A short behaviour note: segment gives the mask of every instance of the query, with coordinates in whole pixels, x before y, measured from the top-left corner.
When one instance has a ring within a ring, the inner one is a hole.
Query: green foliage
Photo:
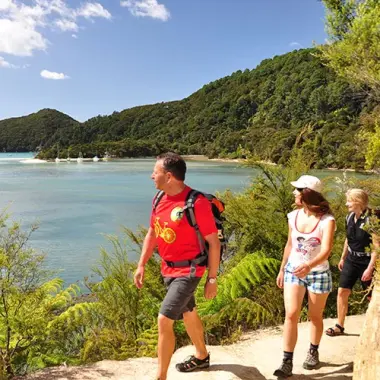
[[[235,194],[228,191],[221,196],[226,203],[226,231],[229,238],[229,248],[230,258],[223,266],[220,279],[219,294],[215,301],[201,301],[199,309],[204,319],[210,342],[221,342],[233,335],[238,328],[255,328],[261,325],[277,323],[282,320],[284,314],[282,292],[275,286],[276,271],[286,242],[288,229],[287,222],[287,213],[292,210],[294,199],[290,183],[301,175],[309,173],[313,158],[308,151],[310,142],[310,132],[307,127],[297,138],[295,147],[286,166],[274,166],[258,163],[252,159],[247,163],[258,170],[252,183],[243,193]],[[347,212],[345,192],[350,188],[358,187],[369,191],[372,204],[380,203],[379,181],[374,177],[362,181],[344,172],[340,177],[325,177],[325,192],[328,196],[337,224],[337,230],[335,234],[333,251],[330,260],[335,291],[328,301],[325,316],[336,317],[336,292],[340,274],[337,267],[346,235],[344,222]],[[365,311],[366,304],[361,303],[362,295],[356,287],[352,300],[351,313],[361,313]],[[271,259],[271,269],[264,265],[264,263]],[[200,300],[202,290],[197,294]]]
[[[148,357],[155,356],[157,348],[158,336],[158,327],[156,323],[153,327],[142,332],[136,342],[139,346],[138,351],[138,355]]]
[[[366,165],[367,169],[379,169],[380,167],[380,125],[378,121],[375,126],[375,129],[373,133],[368,132],[366,135],[368,142],[367,150],[365,155],[366,159]]]
[[[258,172],[250,187],[240,194],[233,194],[228,191],[221,195],[226,204],[226,232],[229,237],[229,259],[224,263],[218,284],[218,296],[212,301],[202,300],[202,287],[198,288],[197,298],[201,300],[198,309],[204,320],[209,341],[215,342],[221,342],[231,336],[239,329],[255,328],[280,322],[283,317],[284,310],[281,290],[276,287],[275,282],[287,237],[288,230],[287,215],[291,210],[294,199],[290,182],[300,175],[308,172],[311,163],[304,159],[305,153],[304,148],[294,148],[287,166],[273,166],[259,163],[253,159],[248,160],[248,165],[254,167]],[[297,143],[302,138],[298,136]]]
[[[73,127],[80,124],[70,117],[58,111],[50,109],[44,109],[36,113],[23,117],[0,120],[0,149],[13,152],[15,151],[24,152],[35,151],[41,149],[45,149],[54,145],[59,142],[62,146],[69,143],[68,138]]]
[[[380,95],[380,35],[379,30],[380,8],[380,2],[377,0],[367,0],[363,1],[353,0],[344,1],[334,0],[329,0],[325,2],[329,10],[328,21],[328,30],[330,35],[333,39],[333,43],[321,47],[322,57],[339,75],[365,88],[369,88],[373,95],[379,99]]]
[[[350,31],[354,19],[356,14],[357,0],[323,0],[324,3],[328,11],[327,16],[327,30],[329,35],[335,40],[340,40],[344,38],[346,34]]]
[[[239,329],[256,328],[261,325],[267,325],[280,321],[283,310],[281,296],[281,292],[272,285],[274,277],[276,278],[280,263],[278,260],[265,257],[262,252],[254,252],[256,253],[246,255],[237,265],[220,277],[218,288],[218,295],[213,301],[202,300],[202,295],[203,287],[199,287],[197,291],[197,298],[201,300],[198,306],[198,310],[204,321],[207,335],[209,340],[215,340],[215,343],[225,340],[225,337],[231,336]],[[264,288],[266,296],[262,297]],[[268,295],[272,296],[269,301]]]
[[[225,226],[226,234],[230,238],[228,251],[233,258],[225,265],[227,269],[237,264],[247,253],[259,250],[265,251],[267,257],[280,259],[287,239],[288,228],[287,215],[293,208],[294,199],[290,182],[309,171],[312,158],[303,148],[294,148],[289,158],[287,165],[272,166],[257,162],[253,159],[248,160],[247,165],[257,170],[256,176],[251,185],[243,192],[239,194],[234,194],[228,191],[221,195],[226,204],[225,214],[226,218]],[[304,158],[310,156],[310,161]]]
[[[137,264],[128,258],[128,251],[137,251],[141,243],[144,230],[134,233],[128,229],[124,229],[125,238],[121,239],[115,236],[106,235],[113,249],[109,252],[102,247],[100,263],[94,270],[95,277],[100,280],[91,282],[87,279],[87,285],[96,302],[91,308],[92,315],[86,313],[87,328],[84,345],[81,351],[81,360],[86,361],[95,361],[105,359],[114,359],[118,360],[141,355],[153,355],[157,342],[157,318],[159,307],[165,293],[165,289],[159,271],[159,263],[155,257],[146,267],[144,286],[140,291],[134,286],[133,275]]]
[[[232,299],[241,297],[254,286],[258,286],[262,283],[264,279],[272,278],[277,275],[277,271],[279,266],[279,261],[274,259],[268,258],[262,253],[256,252],[257,253],[245,256],[238,264],[222,277],[220,293],[222,293],[222,297]]]
[[[368,114],[362,115],[361,121],[363,125],[362,130],[359,135],[364,143],[366,169],[378,169],[380,165],[380,135],[378,102],[380,98],[380,35],[379,31],[380,9],[380,0],[323,0],[329,12],[327,21],[328,31],[333,43],[320,47],[321,57],[338,75],[363,89],[365,93],[370,95],[373,108]],[[375,235],[378,230],[378,220],[375,216],[371,221],[371,229]],[[379,261],[376,265],[380,266]]]
[[[42,365],[56,364],[69,359],[62,350],[49,350],[51,339],[55,332],[52,328],[54,322],[72,303],[79,291],[78,287],[74,285],[64,289],[62,279],[51,279],[52,272],[44,269],[44,256],[27,247],[31,234],[36,230],[37,226],[32,226],[29,232],[23,232],[19,224],[15,222],[10,223],[7,216],[3,214],[0,218],[0,324],[0,367],[1,375],[5,378],[11,377],[16,373],[21,373],[30,368],[35,368]]]
[[[308,150],[314,157],[313,165],[320,167],[334,166],[341,167],[364,167],[364,161],[360,148],[353,140],[358,132],[358,118],[361,112],[371,112],[371,105],[366,107],[367,96],[352,89],[350,85],[351,79],[341,79],[330,69],[324,66],[313,49],[304,49],[262,61],[255,69],[240,71],[210,83],[183,100],[136,107],[106,116],[97,116],[83,123],[76,122],[70,118],[53,110],[44,110],[26,117],[0,121],[0,149],[34,150],[41,144],[43,148],[39,158],[77,157],[80,151],[86,157],[103,156],[107,150],[113,157],[129,157],[154,156],[163,151],[172,150],[182,154],[203,154],[209,157],[243,158],[251,154],[261,159],[286,164],[297,137],[307,125],[311,127]]]
[[[157,317],[160,305],[165,294],[165,289],[160,273],[160,262],[156,254],[146,265],[144,287],[138,291],[133,282],[133,274],[136,268],[136,262],[130,259],[131,253],[139,253],[146,230],[142,227],[136,233],[124,228],[122,237],[106,235],[111,249],[101,248],[99,264],[94,269],[94,276],[85,280],[90,294],[82,295],[75,284],[64,289],[62,279],[51,279],[51,274],[43,269],[43,257],[27,247],[29,235],[22,232],[18,224],[8,225],[4,216],[0,224],[0,323],[0,365],[5,377],[61,363],[76,364],[107,359],[121,360],[138,356],[155,356],[158,338]],[[275,283],[287,235],[287,213],[292,210],[293,197],[290,182],[302,174],[308,173],[314,158],[309,151],[312,129],[307,125],[297,137],[287,164],[283,166],[264,165],[251,158],[247,162],[257,170],[257,175],[248,188],[238,195],[227,191],[220,196],[226,201],[226,229],[229,239],[230,255],[221,270],[218,283],[218,296],[212,300],[205,300],[203,296],[204,278],[197,291],[198,310],[204,322],[208,344],[233,342],[244,330],[281,323],[284,315],[283,294]],[[326,189],[337,223],[337,228],[331,263],[335,290],[340,276],[337,266],[345,236],[344,220],[346,215],[345,194],[350,187],[361,187],[369,192],[372,206],[380,206],[380,182],[375,176],[361,181],[344,172],[342,177],[325,178]],[[362,313],[367,306],[361,302],[363,294],[354,289],[350,313]],[[183,323],[174,324],[178,347],[189,343]],[[336,317],[336,292],[329,296],[325,316]],[[372,222],[371,229],[378,232],[378,220]]]

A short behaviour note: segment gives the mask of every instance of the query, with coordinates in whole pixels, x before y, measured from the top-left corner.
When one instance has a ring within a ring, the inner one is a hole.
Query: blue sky
[[[0,119],[29,114],[43,108],[55,108],[82,122],[93,116],[108,114],[138,105],[181,99],[188,96],[205,84],[230,74],[237,70],[252,69],[264,59],[303,47],[310,47],[314,42],[323,43],[326,37],[324,29],[324,8],[318,0],[103,0],[96,1],[51,0],[0,0]]]

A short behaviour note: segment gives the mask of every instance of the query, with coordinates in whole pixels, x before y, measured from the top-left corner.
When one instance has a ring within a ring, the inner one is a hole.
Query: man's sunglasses
[[[305,188],[296,188],[297,191],[301,193],[304,189]]]

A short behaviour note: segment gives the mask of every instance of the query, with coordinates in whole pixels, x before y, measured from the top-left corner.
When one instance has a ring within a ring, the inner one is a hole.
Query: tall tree
[[[380,0],[324,0],[327,10],[327,30],[330,37],[330,43],[321,47],[322,57],[339,75],[356,84],[361,86],[377,99],[380,99]]]
[[[321,48],[322,56],[327,63],[331,67],[341,76],[366,89],[373,97],[375,101],[380,100],[380,0],[323,0],[328,10],[327,21],[327,27],[331,37],[331,43]],[[354,365],[354,380],[372,380],[380,377],[380,335],[378,326],[380,322],[380,276],[377,270],[374,286],[372,299],[366,315],[366,320],[360,337]],[[370,135],[367,153],[367,164],[375,165],[379,160],[377,148],[379,147],[379,128],[376,124],[375,131]],[[371,231],[376,236],[380,236],[379,220],[372,220]],[[376,267],[379,269],[379,259]]]

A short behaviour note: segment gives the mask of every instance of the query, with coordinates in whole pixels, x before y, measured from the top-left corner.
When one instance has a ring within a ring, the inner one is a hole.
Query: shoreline
[[[182,155],[183,158],[188,161],[207,162],[215,162],[226,163],[243,164],[249,161],[248,159],[244,159],[216,158],[209,158],[204,155]],[[315,169],[318,170],[324,170],[342,172],[347,172],[380,175],[380,172],[375,170],[371,170],[347,168],[342,168],[329,167],[325,168]],[[25,163],[53,163],[56,161],[52,159],[44,160],[33,158],[25,158],[20,160],[20,162]],[[116,161],[130,159],[149,158],[153,159],[156,157],[130,157],[118,158],[112,157],[105,160],[101,157],[98,161]],[[261,160],[256,163],[272,166],[278,166],[278,164],[270,161]],[[86,162],[93,162],[93,158],[84,158],[83,161]],[[69,161],[76,162],[77,158],[73,158]],[[61,159],[60,162],[67,162],[67,159]],[[13,160],[17,160],[17,158],[13,158]]]
[[[220,158],[208,158],[207,156],[201,155],[182,155],[182,156],[185,160],[194,161],[201,161],[206,162],[210,161],[215,162],[236,163],[242,164],[247,162],[250,160],[239,158],[240,159]],[[263,164],[274,166],[278,166],[275,162],[261,160],[256,162]]]
[[[223,162],[238,163],[242,163],[246,161],[247,160],[241,159],[237,159],[217,158],[208,158],[207,156],[201,155],[182,155],[182,156],[185,160],[192,161],[197,161],[206,162],[210,161],[215,162]]]
[[[206,162],[210,161],[215,162],[234,163],[243,164],[249,161],[248,159],[240,159],[218,158],[211,158],[211,159],[206,156],[202,155],[181,155],[185,160],[194,161],[201,161]],[[344,168],[326,167],[328,168],[312,169],[315,170],[324,170],[344,172],[362,173],[367,174],[372,174],[379,175],[380,173],[375,170],[358,169],[348,168]],[[278,166],[278,164],[271,161],[260,160],[256,163],[273,166]]]

